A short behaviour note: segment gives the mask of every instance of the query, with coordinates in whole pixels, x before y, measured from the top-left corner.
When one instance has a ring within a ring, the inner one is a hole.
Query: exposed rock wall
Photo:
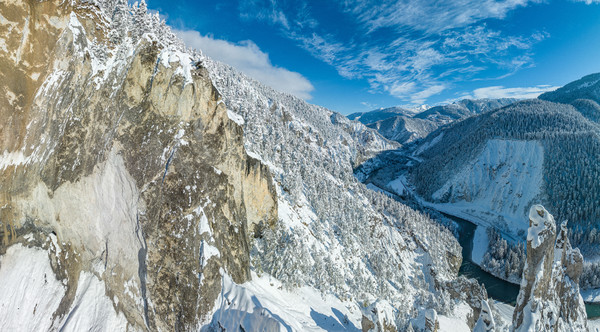
[[[162,43],[152,34],[144,34],[138,41],[126,36],[121,44],[111,43],[107,38],[111,18],[100,8],[88,2],[10,0],[0,3],[0,115],[0,123],[0,220],[2,227],[0,255],[17,242],[47,249],[55,275],[67,285],[66,293],[54,313],[54,326],[58,328],[70,323],[66,318],[76,307],[79,278],[91,273],[106,285],[105,292],[117,312],[125,314],[130,328],[176,330],[196,328],[212,309],[220,289],[222,268],[238,283],[249,279],[249,245],[251,226],[258,223],[275,224],[277,216],[276,195],[268,168],[244,153],[242,128],[228,118],[225,107],[203,68],[193,62],[189,55],[176,47]]]
[[[587,331],[587,321],[584,303],[579,291],[578,283],[583,267],[583,259],[578,249],[571,248],[567,234],[566,222],[561,225],[560,233],[556,236],[556,225],[553,217],[542,205],[535,205],[530,208],[529,217],[530,225],[527,238],[527,259],[517,303],[513,317],[513,326],[515,331]]]

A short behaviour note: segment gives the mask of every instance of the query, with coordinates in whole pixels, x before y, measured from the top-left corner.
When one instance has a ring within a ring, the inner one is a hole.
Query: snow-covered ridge
[[[570,83],[554,91],[548,92],[543,94],[538,97],[540,99],[571,104],[579,99],[587,99],[595,101],[596,103],[600,103],[600,73],[594,73],[586,76],[580,79]]]
[[[455,102],[451,104],[431,107],[424,105],[416,109],[408,110],[397,107],[383,109],[362,113],[356,113],[349,115],[350,119],[357,120],[371,128],[375,129],[386,138],[404,144],[420,139],[424,138],[430,133],[442,126],[468,117],[494,110],[512,103],[517,99],[503,98],[505,99],[485,99],[473,100],[467,99]]]

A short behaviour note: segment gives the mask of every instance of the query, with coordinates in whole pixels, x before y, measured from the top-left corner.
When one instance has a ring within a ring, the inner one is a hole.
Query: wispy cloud
[[[286,69],[274,66],[271,62],[268,55],[259,49],[257,45],[251,41],[243,41],[237,44],[203,35],[196,31],[191,30],[183,31],[179,30],[174,32],[183,39],[187,46],[199,49],[204,53],[214,59],[229,64],[251,77],[277,90],[289,93],[304,99],[311,99],[311,93],[314,89],[309,80],[297,72],[293,72]]]
[[[315,57],[334,67],[342,77],[351,79],[362,78],[368,81],[373,92],[383,91],[406,102],[419,103],[451,87],[453,83],[485,76],[491,77],[506,76],[533,65],[532,46],[548,37],[548,33],[535,31],[522,35],[512,35],[500,30],[488,27],[485,20],[505,18],[510,11],[542,0],[462,0],[448,1],[424,0],[345,0],[336,5],[327,6],[329,13],[311,11],[310,0],[240,0],[240,16],[246,19],[255,19],[279,28],[283,35],[297,42],[299,46]],[[342,30],[336,24],[328,24],[332,15],[349,23]],[[278,18],[278,12],[284,13],[285,22]]]
[[[290,28],[288,20],[284,12],[281,8],[276,0],[241,0],[239,4],[240,17],[245,19],[252,20],[257,19],[267,21],[273,24],[279,24],[288,29]]]
[[[379,105],[375,103],[371,103],[363,101],[363,102],[359,103],[364,106],[368,109],[372,110],[377,108],[378,106]]]
[[[406,1],[390,0],[345,0],[344,5],[345,11],[354,14],[362,24],[372,31],[383,28],[403,29],[407,27],[435,34],[447,30],[467,26],[481,20],[493,18],[502,19],[510,11],[536,1],[524,0],[507,0],[503,1],[491,0],[457,0],[449,1],[427,0],[410,0]]]
[[[537,98],[541,94],[548,91],[552,91],[557,89],[560,87],[547,85],[539,85],[531,87],[521,87],[507,88],[503,86],[493,86],[475,89],[472,93],[464,96],[459,99],[469,98],[473,99],[492,98],[507,98],[526,99]]]
[[[411,100],[412,104],[423,104],[428,98],[432,96],[440,93],[446,89],[446,85],[435,85],[428,87],[416,93],[411,95]]]
[[[589,5],[594,4],[600,4],[600,0],[574,0],[572,1],[579,2],[584,2],[584,3]]]

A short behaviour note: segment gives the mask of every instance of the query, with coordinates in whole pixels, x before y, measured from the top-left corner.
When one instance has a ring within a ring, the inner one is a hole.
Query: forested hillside
[[[544,171],[542,185],[539,189],[540,198],[560,220],[569,219],[575,234],[576,244],[594,243],[593,239],[586,239],[589,230],[596,226],[596,221],[600,219],[600,210],[595,203],[600,195],[600,184],[597,180],[600,175],[600,165],[597,160],[600,150],[600,138],[597,124],[587,119],[572,106],[537,100],[531,100],[516,103],[507,107],[460,122],[449,128],[440,131],[445,138],[418,155],[425,160],[414,171],[414,182],[419,194],[429,199],[459,170],[469,165],[482,150],[490,139],[501,140],[536,141],[541,143],[544,149],[543,160]],[[459,199],[456,192],[447,197],[441,196],[437,199],[441,202]],[[437,134],[433,133],[423,144],[434,139]],[[523,165],[527,163],[527,156],[523,156]]]

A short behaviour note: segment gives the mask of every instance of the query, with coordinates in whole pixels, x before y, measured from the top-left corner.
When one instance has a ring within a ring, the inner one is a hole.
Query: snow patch
[[[105,284],[94,275],[88,272],[82,271],[80,274],[76,294],[70,311],[59,330],[67,332],[72,331],[127,331],[127,321],[123,314],[115,311],[112,301],[106,295]]]
[[[198,226],[198,230],[199,234],[208,233],[209,237],[212,237],[212,234],[210,226],[207,218],[202,208],[203,207],[198,207],[194,212],[195,214],[200,216],[200,220]]]
[[[395,193],[401,196],[409,192],[406,188],[407,179],[406,179],[405,175],[403,175],[393,180],[388,183],[388,187]]]
[[[78,38],[81,33],[83,29],[83,27],[79,21],[76,14],[73,12],[71,12],[69,24],[68,26],[71,31],[73,35],[74,41]]]
[[[529,214],[529,218],[531,225],[528,230],[527,239],[528,242],[531,242],[532,248],[537,248],[545,241],[547,236],[555,234],[555,224],[553,216],[541,205],[535,205],[531,207]],[[545,232],[546,228],[552,230],[551,232]]]
[[[484,256],[488,249],[489,241],[487,233],[487,227],[483,226],[477,226],[475,230],[474,238],[473,239],[472,260],[474,263],[480,266],[482,265]]]
[[[201,249],[200,249],[202,253],[200,259],[200,263],[203,270],[208,263],[208,260],[213,257],[220,257],[220,253],[218,249],[215,247],[209,244],[204,240],[202,240],[201,243]]]
[[[22,151],[16,151],[12,152],[4,151],[2,155],[0,155],[0,170],[4,170],[10,166],[14,166],[25,165],[32,161],[32,156],[25,156]]]
[[[227,112],[228,118],[233,121],[237,124],[241,126],[243,126],[245,122],[244,121],[243,117],[228,109]]]
[[[440,332],[470,332],[471,330],[466,322],[466,319],[451,317],[446,316],[442,315],[438,315],[439,329]]]
[[[52,331],[52,317],[66,291],[65,286],[57,279],[51,267],[47,251],[41,249],[24,247],[20,244],[15,244],[7,249],[6,253],[0,257],[0,331]]]
[[[8,25],[6,24],[10,23],[5,17],[0,14],[0,25]]]
[[[177,50],[173,47],[169,47],[162,50],[159,56],[159,62],[166,68],[171,68],[171,63],[177,63],[179,64],[175,71],[175,75],[183,76],[184,80],[184,86],[193,83],[192,73],[193,67],[193,63],[191,56],[188,54]]]
[[[590,332],[600,332],[600,319],[597,319],[593,320],[588,320],[588,327]]]

